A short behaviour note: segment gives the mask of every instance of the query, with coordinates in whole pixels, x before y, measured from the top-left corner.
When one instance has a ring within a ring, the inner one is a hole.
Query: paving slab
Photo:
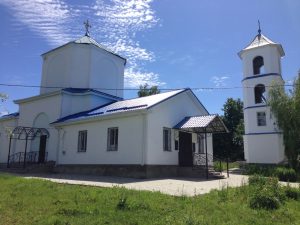
[[[237,187],[246,184],[248,180],[248,177],[244,175],[239,175],[231,174],[229,178],[221,179],[212,179],[208,180],[204,179],[188,178],[173,178],[151,179],[139,179],[127,178],[115,177],[93,176],[78,175],[64,174],[54,174],[52,175],[36,175],[24,176],[25,178],[32,179],[40,179],[47,180],[58,183],[71,184],[92,186],[107,187],[125,187],[123,188],[138,190],[155,191],[170,195],[179,196],[185,195],[186,196],[191,196],[208,193],[214,189],[220,189],[228,187]]]
[[[182,177],[148,179],[139,179],[119,177],[98,176],[90,175],[61,174],[20,174],[17,176],[21,176],[27,179],[38,179],[47,180],[58,183],[77,185],[93,186],[104,187],[122,187],[135,190],[155,191],[170,195],[179,196],[192,196],[209,193],[210,191],[215,189],[219,190],[223,189],[227,187],[237,187],[248,184],[248,175],[230,174],[230,178],[218,179],[208,179],[210,180],[195,178],[186,178]],[[295,187],[300,187],[300,183],[289,183],[290,186]],[[279,182],[283,185],[287,185],[287,182]]]

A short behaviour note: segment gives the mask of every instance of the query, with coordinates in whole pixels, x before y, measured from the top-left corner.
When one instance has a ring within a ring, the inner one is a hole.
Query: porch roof
[[[191,132],[200,133],[228,133],[228,129],[227,128],[220,117],[217,115],[206,115],[202,116],[198,116],[186,117],[176,125],[172,128],[176,129],[183,130]]]

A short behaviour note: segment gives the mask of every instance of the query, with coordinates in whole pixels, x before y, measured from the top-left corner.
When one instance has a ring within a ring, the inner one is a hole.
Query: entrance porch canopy
[[[189,132],[200,133],[227,133],[229,132],[227,128],[220,117],[216,114],[214,115],[194,116],[190,117],[186,117],[176,125],[172,129],[177,129]]]
[[[229,132],[227,128],[221,119],[218,115],[206,115],[202,116],[198,116],[186,117],[176,125],[172,128],[179,130],[187,132],[196,133],[204,133],[205,141],[205,159],[206,175],[207,180],[208,178],[208,163],[207,142],[207,133],[227,133]],[[203,155],[198,153],[194,153],[194,161],[199,162],[202,158],[203,160]],[[228,156],[227,159],[227,175],[229,178],[228,161]],[[214,156],[212,154],[212,162],[213,160]]]

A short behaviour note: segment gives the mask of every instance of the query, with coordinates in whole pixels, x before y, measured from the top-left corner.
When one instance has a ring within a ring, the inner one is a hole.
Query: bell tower
[[[242,81],[244,108],[244,121],[245,127],[244,144],[245,158],[248,163],[276,164],[284,161],[284,149],[282,133],[277,126],[276,118],[274,118],[267,103],[268,99],[268,92],[273,82],[284,85],[281,68],[281,59],[284,55],[284,51],[281,45],[270,40],[261,33],[260,23],[258,33],[254,38],[252,42],[238,53],[243,65],[243,77]]]

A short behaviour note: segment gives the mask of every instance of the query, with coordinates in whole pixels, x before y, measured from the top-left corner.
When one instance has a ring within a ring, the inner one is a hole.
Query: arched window
[[[255,100],[255,104],[262,103],[266,103],[265,90],[265,86],[263,84],[259,84],[255,86],[254,90]]]
[[[263,69],[264,71],[264,60],[262,56],[258,56],[254,58],[253,61],[253,71],[254,75],[260,74],[264,72]]]

